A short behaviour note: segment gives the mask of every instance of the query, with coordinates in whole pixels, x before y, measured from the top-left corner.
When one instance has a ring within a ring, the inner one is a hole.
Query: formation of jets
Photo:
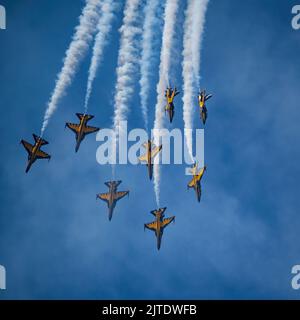
[[[100,199],[106,202],[108,207],[108,217],[111,221],[117,201],[129,194],[129,191],[118,191],[118,188],[122,181],[109,181],[104,183],[108,188],[108,192],[97,194],[95,199]],[[84,139],[86,135],[97,132],[100,128],[86,125],[94,116],[80,113],[76,113],[76,115],[79,119],[79,123],[77,124],[67,122],[65,126],[75,132],[76,140],[75,152],[78,151],[81,143]],[[21,142],[28,154],[28,161],[26,169],[26,173],[29,171],[33,163],[38,159],[46,159],[50,160],[51,156],[45,152],[41,150],[42,146],[49,143],[41,137],[33,134],[34,144],[32,144],[22,139]],[[175,221],[175,216],[165,218],[166,207],[164,208],[160,208],[151,212],[155,217],[155,221],[144,225],[145,228],[154,231],[157,239],[157,249],[159,250],[161,246],[161,242],[164,230],[171,222]],[[152,180],[154,159],[162,149],[162,145],[156,146],[152,140],[148,140],[142,145],[145,149],[145,153],[138,158],[141,163],[145,163],[147,167],[150,180]],[[192,179],[187,186],[195,190],[198,202],[201,200],[201,180],[207,167],[205,166],[199,169],[197,163],[195,163],[190,170],[192,175]],[[179,93],[176,88],[168,87],[165,92],[166,101],[165,112],[168,112],[170,123],[172,123],[175,111],[174,103],[174,99]],[[198,99],[200,110],[200,114],[203,124],[205,124],[207,119],[207,112],[206,101],[212,97],[211,93],[207,95],[205,90],[199,91]]]

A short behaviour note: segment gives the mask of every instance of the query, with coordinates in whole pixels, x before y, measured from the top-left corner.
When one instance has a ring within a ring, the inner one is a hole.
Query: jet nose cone
[[[160,250],[161,244],[161,239],[158,239],[157,242],[157,249]]]
[[[111,209],[109,209],[109,218],[108,216],[109,220],[110,222],[112,219],[113,214],[113,210]]]

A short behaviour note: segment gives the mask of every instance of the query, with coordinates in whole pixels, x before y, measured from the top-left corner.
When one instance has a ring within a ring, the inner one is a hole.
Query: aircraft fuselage
[[[157,249],[159,250],[161,245],[162,233],[163,233],[162,222],[162,218],[161,216],[157,216],[156,218],[156,222],[157,226],[155,232],[155,233],[157,240]]]
[[[78,151],[80,144],[84,138],[85,136],[84,129],[86,126],[88,119],[85,117],[83,117],[80,122],[79,126],[79,130],[76,138],[77,145],[76,143],[76,151]]]
[[[28,153],[28,163],[26,169],[26,173],[28,172],[34,162],[36,161],[37,157],[36,155],[40,148],[41,148],[42,144],[42,139],[38,139],[38,140],[33,146],[32,151],[29,155]]]
[[[198,202],[200,202],[200,195],[201,197],[200,190],[200,181],[196,182],[194,189],[195,189],[195,190]]]
[[[160,218],[157,222],[157,229],[156,233],[157,241],[157,247],[158,251],[160,249],[162,236],[163,230],[161,227],[161,223]]]
[[[148,142],[147,158],[148,174],[151,181],[152,178],[152,145],[151,141]]]
[[[113,213],[113,211],[116,205],[115,195],[117,191],[117,187],[115,186],[110,186],[109,191],[108,207],[109,209],[109,220],[111,220]]]

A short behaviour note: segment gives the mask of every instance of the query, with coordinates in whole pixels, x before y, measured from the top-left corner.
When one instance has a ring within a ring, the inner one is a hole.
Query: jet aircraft
[[[201,196],[201,180],[206,170],[206,166],[205,166],[199,170],[199,172],[198,173],[197,163],[195,163],[192,167],[190,171],[193,176],[192,180],[188,183],[188,189],[190,188],[194,188],[194,190],[195,190],[198,202],[200,202]]]
[[[34,145],[24,140],[21,140],[21,142],[28,154],[28,162],[25,173],[26,172],[27,173],[31,167],[34,162],[38,159],[49,159],[50,161],[51,156],[43,151],[39,149],[42,147],[41,146],[48,144],[48,142],[41,137],[37,136],[38,135],[33,134],[34,141],[35,141]]]
[[[175,112],[174,107],[174,103],[173,101],[176,95],[177,95],[181,92],[178,92],[175,86],[174,90],[170,87],[168,87],[165,92],[165,96],[167,101],[167,103],[165,107],[165,112],[168,112],[169,116],[170,123],[172,123],[172,122],[174,115]]]
[[[105,182],[105,184],[109,189],[108,193],[101,193],[96,195],[96,199],[100,199],[106,202],[109,210],[109,220],[113,219],[112,218],[113,212],[115,207],[118,200],[122,199],[125,195],[129,194],[129,191],[117,191],[118,186],[120,185],[122,181],[107,181],[109,182]]]
[[[155,232],[155,235],[157,239],[157,249],[159,250],[161,246],[161,242],[164,230],[171,222],[175,221],[175,216],[164,218],[164,213],[166,209],[166,206],[165,208],[161,208],[156,210],[151,211],[151,212],[155,217],[155,221],[154,221],[150,223],[144,224],[144,229],[146,228]]]
[[[153,169],[153,161],[154,159],[161,150],[162,149],[162,145],[158,146],[158,147],[150,140],[149,140],[143,144],[144,148],[146,149],[146,153],[138,158],[140,162],[146,162],[146,164],[148,168],[148,172],[150,180],[152,179]]]
[[[198,96],[198,100],[200,109],[200,113],[203,124],[205,124],[207,119],[207,114],[206,101],[212,97],[212,94],[206,94],[206,91],[204,90],[200,91],[200,92]]]
[[[92,133],[96,132],[100,130],[100,128],[89,126],[88,127],[87,122],[91,120],[95,116],[85,114],[77,113],[76,114],[80,121],[79,124],[68,123],[67,122],[65,126],[72,130],[76,135],[76,143],[75,152],[77,152],[83,139],[84,139],[86,135]]]

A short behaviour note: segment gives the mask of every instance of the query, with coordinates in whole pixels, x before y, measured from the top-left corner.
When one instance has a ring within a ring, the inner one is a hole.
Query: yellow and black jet
[[[161,151],[162,147],[162,145],[158,146],[158,147],[150,140],[149,140],[143,144],[144,148],[146,149],[146,153],[138,158],[140,162],[146,162],[146,164],[148,168],[148,172],[150,180],[152,179],[153,167],[153,161],[157,154]]]
[[[146,228],[150,230],[154,231],[157,239],[157,249],[159,250],[161,246],[161,242],[164,230],[171,222],[175,221],[175,216],[164,218],[164,213],[166,209],[166,206],[165,208],[161,208],[156,210],[151,211],[151,212],[155,217],[155,221],[154,221],[150,223],[144,224],[144,229]]]
[[[199,93],[198,98],[198,99],[200,110],[200,115],[203,123],[204,125],[207,119],[207,114],[206,101],[212,97],[212,94],[206,94],[206,92],[207,91],[203,90]]]
[[[100,128],[89,126],[87,126],[87,122],[91,120],[95,116],[85,114],[77,113],[76,114],[80,121],[79,124],[68,123],[67,122],[65,126],[72,130],[76,135],[76,143],[75,152],[77,152],[80,146],[80,144],[87,134],[93,133],[98,131],[101,129]]]
[[[117,201],[124,197],[124,196],[129,194],[129,191],[117,191],[118,186],[120,185],[122,181],[107,181],[109,182],[105,182],[105,184],[109,189],[108,193],[101,193],[96,195],[96,199],[100,199],[106,202],[108,206],[109,212],[109,221],[112,219],[113,211],[116,205]]]
[[[34,134],[33,135],[34,141],[35,141],[34,145],[24,140],[21,140],[21,142],[28,154],[28,163],[26,169],[26,173],[28,172],[31,167],[32,164],[38,159],[49,159],[50,161],[51,156],[43,151],[39,149],[41,148],[41,146],[48,144],[48,142],[40,137]]]
[[[200,202],[201,196],[201,180],[206,170],[206,166],[205,166],[198,171],[197,164],[196,162],[192,167],[191,169],[191,173],[193,176],[192,180],[188,183],[188,189],[190,188],[194,188],[194,190],[195,190],[198,202]]]
[[[176,86],[173,91],[172,87],[168,87],[165,92],[165,95],[167,103],[165,107],[165,112],[168,112],[169,116],[170,123],[172,123],[173,118],[174,116],[175,110],[174,106],[174,102],[173,102],[176,95],[178,95],[180,92],[177,91]]]

